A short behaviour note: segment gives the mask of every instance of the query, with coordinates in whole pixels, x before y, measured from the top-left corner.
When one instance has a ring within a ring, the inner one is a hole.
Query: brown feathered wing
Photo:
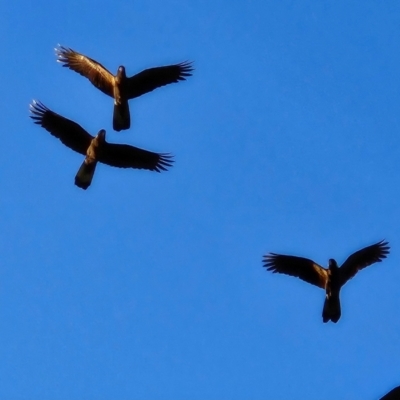
[[[263,257],[264,268],[265,266],[269,272],[279,273],[297,277],[309,283],[325,289],[328,278],[328,271],[310,259],[300,257],[271,253]]]
[[[89,79],[92,84],[107,95],[114,97],[113,84],[114,86],[114,77],[103,65],[92,59],[69,48],[58,45],[55,49],[58,63],[59,61],[65,67],[67,67],[72,70]]]

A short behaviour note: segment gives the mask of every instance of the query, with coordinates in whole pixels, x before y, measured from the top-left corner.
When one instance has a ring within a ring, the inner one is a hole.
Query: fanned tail
[[[118,131],[125,130],[130,128],[130,114],[128,101],[126,101],[116,105],[114,101],[113,125],[113,130]]]
[[[85,190],[89,187],[92,181],[94,174],[96,168],[97,162],[89,162],[85,159],[78,171],[75,177],[75,185]]]
[[[334,296],[326,296],[326,298],[324,304],[323,311],[322,315],[324,324],[330,320],[335,323],[340,319],[341,315],[341,308],[339,294],[338,294]]]

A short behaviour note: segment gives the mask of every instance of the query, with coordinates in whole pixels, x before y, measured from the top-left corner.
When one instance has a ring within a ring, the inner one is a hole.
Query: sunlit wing
[[[96,61],[69,48],[58,45],[55,49],[58,63],[59,61],[65,67],[67,67],[72,70],[89,79],[92,84],[106,94],[113,97],[113,91],[114,77],[106,68]]]
[[[390,248],[387,241],[383,240],[379,242],[370,246],[364,248],[350,255],[342,265],[340,269],[340,277],[342,285],[350,279],[355,276],[358,271],[374,263],[379,262],[386,258],[389,253]]]
[[[127,88],[126,94],[129,99],[138,97],[155,89],[162,86],[181,81],[186,80],[186,78],[192,75],[193,68],[191,62],[185,62],[178,64],[147,69],[127,79]]]
[[[307,282],[324,289],[328,280],[328,271],[309,259],[300,257],[271,253],[263,257],[264,268],[265,266],[269,272],[279,273],[297,277]]]
[[[86,151],[90,144],[93,137],[78,124],[68,119],[63,117],[49,109],[40,102],[33,100],[30,106],[31,117],[35,123],[40,125],[57,138],[65,145],[75,151],[84,155],[86,155]]]
[[[165,171],[173,164],[172,156],[168,154],[161,154],[148,151],[125,144],[118,144],[104,143],[102,147],[102,152],[98,159],[98,161],[111,166],[122,168],[126,168],[145,169],[160,172],[163,170]]]

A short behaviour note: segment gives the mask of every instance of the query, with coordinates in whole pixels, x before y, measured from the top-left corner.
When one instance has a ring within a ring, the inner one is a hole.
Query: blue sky
[[[375,399],[400,383],[399,253],[400,43],[400,3],[393,1],[198,1],[157,0],[135,1],[37,1],[0,2],[1,23],[0,30],[2,89],[2,151],[0,175],[1,266],[0,271],[0,397],[6,399]],[[109,142],[127,143],[153,151],[174,153],[176,163],[170,171],[158,174],[147,171],[119,170],[99,164],[91,187],[86,192],[74,186],[74,178],[83,157],[71,151],[29,119],[28,104],[34,97],[59,114],[76,121],[93,134],[104,127]],[[130,75],[149,67],[193,60],[196,72],[188,81],[164,87],[131,102],[132,129],[118,133],[111,131],[112,101],[83,78],[56,63],[53,49],[60,42],[97,60],[114,73],[122,63]],[[322,324],[323,291],[291,277],[273,275],[262,268],[261,257],[269,251],[309,257],[325,266],[330,257],[341,263],[350,253],[384,238],[393,246],[388,259],[361,272],[342,291],[342,319],[336,324]]]

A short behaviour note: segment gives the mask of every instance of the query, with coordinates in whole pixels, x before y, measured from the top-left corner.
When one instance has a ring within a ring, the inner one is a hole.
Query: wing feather
[[[358,271],[374,263],[379,262],[386,258],[389,253],[390,248],[387,241],[383,240],[379,242],[370,246],[364,248],[356,252],[349,256],[339,269],[340,273],[341,285],[345,284],[348,280],[355,276]]]
[[[165,171],[172,166],[173,162],[172,156],[170,154],[162,153],[155,153],[132,146],[124,144],[114,144],[105,142],[102,147],[102,151],[98,159],[98,161],[111,166],[122,168],[126,168],[145,169],[158,172]]]
[[[39,101],[33,100],[30,106],[31,117],[35,123],[41,126],[57,138],[65,145],[75,151],[86,156],[86,152],[93,138],[89,133],[76,123],[50,110]]]
[[[63,67],[67,67],[72,70],[89,79],[92,84],[107,95],[113,97],[113,91],[114,77],[106,68],[96,61],[69,48],[59,45],[55,49],[58,62],[62,63]]]
[[[126,94],[129,99],[135,98],[152,91],[157,88],[163,86],[185,80],[188,77],[192,75],[193,68],[191,62],[182,62],[182,63],[173,65],[158,67],[147,69],[127,79],[127,85]]]
[[[265,266],[269,272],[279,273],[297,277],[307,282],[324,289],[328,280],[328,271],[310,259],[300,257],[271,253],[263,257],[264,268]]]

